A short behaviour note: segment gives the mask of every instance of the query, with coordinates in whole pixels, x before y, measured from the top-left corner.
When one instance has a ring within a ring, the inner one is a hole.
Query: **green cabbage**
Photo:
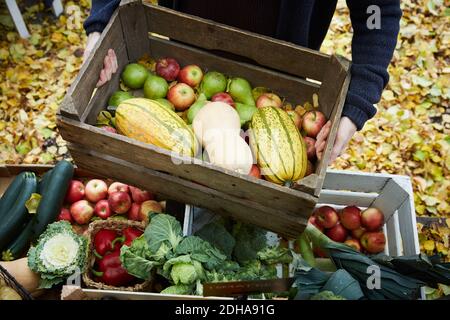
[[[58,284],[77,272],[81,274],[84,270],[87,256],[87,239],[74,233],[69,222],[65,221],[60,221],[48,225],[46,231],[39,236],[36,247],[31,247],[28,253],[28,264],[31,270],[39,274],[41,279],[39,288],[51,288],[53,285]]]

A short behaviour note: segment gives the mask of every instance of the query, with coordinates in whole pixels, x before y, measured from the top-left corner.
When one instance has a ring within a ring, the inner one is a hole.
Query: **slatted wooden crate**
[[[78,166],[152,190],[157,185],[165,185],[164,192],[166,196],[182,202],[207,207],[213,211],[264,227],[287,236],[297,236],[303,229],[311,212],[318,200],[339,122],[349,82],[349,62],[340,57],[327,55],[288,43],[248,32],[138,1],[122,1],[121,6],[113,15],[99,42],[69,90],[60,108],[57,119],[59,129],[64,139],[69,142],[69,149]],[[178,60],[180,64],[197,63],[204,69],[221,71],[229,76],[240,76],[248,79],[253,86],[267,86],[288,100],[297,104],[312,100],[313,93],[318,95],[319,108],[332,122],[332,129],[327,143],[323,161],[319,162],[315,173],[299,181],[291,188],[280,186],[267,181],[235,173],[201,161],[175,156],[169,151],[119,135],[109,133],[94,126],[98,113],[105,108],[110,95],[118,89],[121,71],[129,62],[134,62],[146,53],[155,58],[170,56]],[[119,69],[110,82],[93,93],[106,52],[113,47],[118,58]]]

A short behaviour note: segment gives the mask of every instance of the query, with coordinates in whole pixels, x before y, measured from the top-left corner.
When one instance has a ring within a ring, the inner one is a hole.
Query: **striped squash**
[[[298,130],[290,116],[283,109],[272,107],[265,107],[257,110],[253,115],[250,126],[250,145],[255,156],[262,173],[266,179],[277,184],[290,186],[289,185],[305,176],[307,165],[307,160],[306,145]]]
[[[180,155],[194,157],[198,149],[198,143],[192,130],[174,111],[170,110],[157,101],[144,98],[131,98],[121,103],[116,110],[116,127],[119,133],[142,142],[149,143],[162,148],[173,151]]]

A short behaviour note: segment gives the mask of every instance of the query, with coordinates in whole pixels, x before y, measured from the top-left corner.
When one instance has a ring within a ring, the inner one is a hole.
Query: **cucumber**
[[[25,206],[26,201],[30,198],[31,194],[37,192],[37,179],[34,173],[26,172],[24,175],[24,179],[22,187],[18,196],[16,200],[5,217],[4,217],[0,226],[0,251],[9,243],[19,234],[21,229],[23,225],[26,221],[28,217],[28,212]]]
[[[41,194],[42,197],[38,207],[36,215],[33,220],[34,220],[32,231],[32,241],[36,240],[43,232],[46,228],[48,224],[55,221],[61,209],[66,193],[68,189],[69,183],[73,176],[74,168],[70,162],[63,160],[58,163],[52,171],[48,181],[44,183],[45,189]]]
[[[22,172],[14,178],[14,179],[8,187],[6,191],[4,193],[0,200],[0,226],[4,217],[6,217],[8,212],[9,212],[18,196],[22,186],[22,184],[24,180],[25,172]]]
[[[32,235],[34,221],[31,218],[25,225],[22,230],[19,236],[16,237],[5,249],[2,253],[2,260],[7,261],[15,260],[21,257],[29,247],[30,243],[30,239]]]

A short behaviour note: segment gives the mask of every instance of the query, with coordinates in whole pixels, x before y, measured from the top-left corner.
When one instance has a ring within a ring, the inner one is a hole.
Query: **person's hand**
[[[113,49],[109,49],[107,54],[104,59],[103,68],[100,73],[99,79],[95,87],[100,87],[109,81],[114,73],[117,71],[118,67],[117,58]],[[92,50],[95,46],[100,37],[100,33],[96,32],[92,32],[94,33],[89,34],[83,58],[85,62],[86,60]]]
[[[346,116],[342,117],[339,125],[337,134],[332,151],[330,159],[330,164],[339,156],[344,152],[350,140],[357,130],[356,125]],[[329,120],[321,130],[317,136],[315,147],[316,147],[316,154],[319,160],[322,158],[328,136],[330,132],[331,128],[331,123]]]

